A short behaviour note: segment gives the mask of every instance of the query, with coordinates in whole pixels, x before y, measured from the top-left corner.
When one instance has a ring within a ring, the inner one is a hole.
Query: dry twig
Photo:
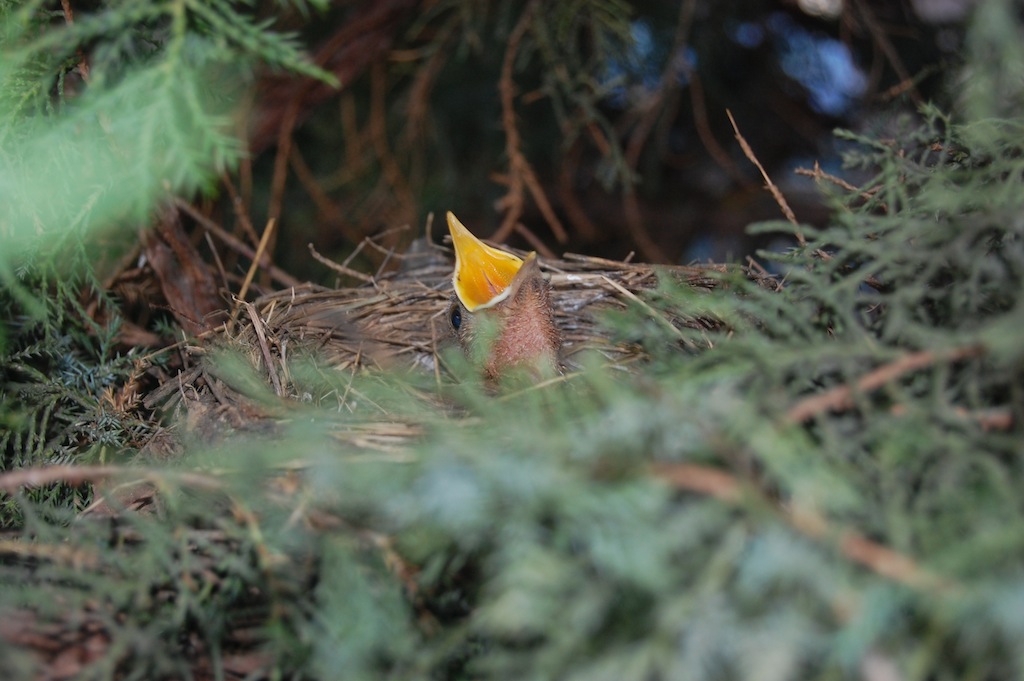
[[[266,333],[264,330],[264,323],[259,316],[254,306],[250,303],[242,301],[242,304],[245,308],[252,322],[253,328],[257,336],[261,352],[265,363],[265,367],[274,387],[275,393],[278,397],[282,397],[284,393],[280,379],[277,374],[276,367],[267,340]]]
[[[765,182],[766,187],[770,192],[782,211],[787,220],[796,227],[795,234],[800,246],[806,246],[806,241],[801,231],[796,217],[782,193],[774,183],[739,130],[731,111],[727,109],[726,113],[733,128],[737,140],[746,157],[756,166]]]
[[[224,486],[217,478],[196,472],[159,470],[108,465],[88,466],[56,465],[40,467],[20,469],[0,474],[0,490],[13,494],[18,490],[25,487],[36,487],[58,483],[76,486],[88,483],[94,483],[116,477],[127,477],[154,482],[167,481],[175,481],[188,486],[206,490],[220,490]]]
[[[354,278],[365,283],[373,284],[374,280],[372,276],[366,274],[348,267],[343,264],[339,264],[321,255],[315,248],[311,242],[308,246],[311,256],[319,262],[342,275]]]
[[[276,222],[274,218],[270,218],[260,239],[255,255],[246,274],[244,281],[237,295],[238,300],[244,300],[246,296],[258,266],[258,262],[262,259],[263,255],[266,251],[267,245],[274,230]]]

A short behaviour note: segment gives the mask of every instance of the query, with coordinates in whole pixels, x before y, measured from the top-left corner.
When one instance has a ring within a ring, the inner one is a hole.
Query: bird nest
[[[313,363],[322,377],[382,376],[421,374],[441,385],[460,379],[446,359],[459,350],[445,314],[452,298],[452,260],[449,248],[419,242],[406,254],[387,254],[401,266],[391,272],[364,276],[360,286],[334,289],[312,284],[282,289],[241,305],[230,325],[214,339],[188,348],[189,367],[148,396],[147,406],[185,411],[186,426],[206,440],[224,436],[224,432],[263,430],[297,403],[317,401],[293,369],[297,357]],[[680,347],[695,344],[680,331],[709,329],[720,322],[697,312],[655,310],[644,297],[664,279],[700,292],[719,285],[727,265],[655,266],[565,253],[561,259],[541,258],[541,268],[550,283],[555,320],[562,336],[562,361],[569,376],[589,357],[622,369],[638,365],[647,356],[644,347],[626,337],[616,339],[606,324],[609,313],[635,307],[677,334]],[[401,423],[385,407],[370,400],[360,400],[361,405],[372,404],[379,417],[347,422],[340,436],[350,445],[377,450],[394,448],[419,432],[417,427]],[[224,366],[225,349],[245,358],[250,377],[244,380]],[[333,392],[342,411],[355,409],[348,385]],[[338,271],[352,275],[351,270],[337,265]]]

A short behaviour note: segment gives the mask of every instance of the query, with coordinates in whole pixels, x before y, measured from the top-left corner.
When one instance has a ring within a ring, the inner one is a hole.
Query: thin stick
[[[785,216],[797,228],[795,235],[801,247],[806,247],[806,241],[801,231],[796,217],[782,193],[773,182],[747,142],[740,132],[731,111],[727,109],[726,113],[734,130],[735,136],[747,158],[756,166],[765,182],[767,188],[771,193]]]
[[[602,278],[610,285],[626,297],[635,302],[645,309],[654,319],[671,332],[681,341],[686,345],[692,348],[696,347],[692,342],[683,335],[681,331],[660,313],[633,293],[607,276],[602,274]]]
[[[204,231],[203,235],[212,255],[219,274],[220,274],[223,286],[225,291],[230,291],[230,286],[226,270],[223,262],[214,243],[211,235],[208,231]]]
[[[1014,424],[1014,418],[1013,414],[1009,408],[993,408],[993,409],[981,411],[970,411],[963,409],[957,409],[957,413],[976,422],[984,431],[995,430],[1008,430],[1012,428]]]
[[[375,279],[371,276],[350,268],[342,264],[336,263],[318,253],[311,242],[308,246],[312,257],[329,268],[343,275],[352,277],[369,284],[375,284]]]
[[[233,329],[237,319],[240,302],[245,300],[249,288],[263,256],[276,222],[274,218],[270,218],[260,239],[254,256],[251,261],[246,275],[240,288],[233,311],[226,327],[229,331]],[[212,249],[214,256],[223,276],[224,270],[216,249]],[[206,239],[211,240],[209,231],[205,233]],[[225,277],[225,288],[227,288],[227,282]]]
[[[271,217],[268,221],[260,240],[258,246],[237,297],[239,301],[244,301],[251,283],[258,268],[259,263],[262,258],[272,233],[276,224],[275,218]]]

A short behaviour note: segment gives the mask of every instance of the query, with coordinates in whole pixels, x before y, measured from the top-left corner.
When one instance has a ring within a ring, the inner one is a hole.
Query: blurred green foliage
[[[285,403],[272,431],[192,442],[172,465],[125,470],[159,489],[160,512],[94,520],[20,492],[6,498],[18,512],[18,540],[3,545],[1,601],[5,622],[39,622],[72,630],[88,625],[105,631],[110,643],[80,669],[79,678],[206,678],[192,665],[202,658],[218,671],[244,652],[253,656],[252,677],[378,679],[804,679],[813,678],[998,679],[1024,676],[1024,520],[1021,422],[1024,417],[1024,198],[1020,98],[1021,16],[1016,2],[985,2],[972,25],[967,60],[972,89],[993,83],[950,116],[928,107],[904,121],[895,142],[841,131],[854,144],[847,164],[871,172],[858,191],[832,194],[833,215],[823,229],[774,222],[755,229],[799,234],[807,243],[782,256],[763,253],[785,270],[775,291],[729,277],[713,292],[696,294],[666,281],[646,301],[661,314],[705,312],[728,323],[720,331],[689,332],[702,352],[685,351],[642,307],[609,321],[610,331],[645,343],[653,360],[636,374],[595,366],[558,383],[514,392],[491,391],[470,376],[441,388],[443,404],[420,397],[436,390],[429,376],[326,376],[299,401]],[[393,448],[360,447],[345,435],[374,426],[382,414],[338,408],[341,394],[386,407],[387,421],[413,424],[424,436]],[[0,636],[0,652],[14,678],[32,678],[38,659]],[[214,358],[241,385],[255,384],[244,363]]]
[[[50,252],[60,256],[72,239],[146,220],[161,197],[192,194],[236,161],[242,150],[237,121],[231,120],[255,64],[260,62],[333,81],[331,76],[307,62],[289,37],[276,34],[239,11],[233,2],[144,2],[127,9],[113,3],[65,25],[53,25],[63,19],[41,2],[5,3],[2,20],[4,39],[0,70],[0,126],[0,183],[4,188],[2,273],[10,284],[11,267],[28,253]],[[87,72],[75,56],[90,46]],[[83,92],[78,97],[64,91],[74,82]]]
[[[238,109],[256,67],[261,64],[335,82],[332,76],[310,64],[290,36],[269,31],[269,23],[255,21],[239,3],[181,1],[102,4],[72,20],[50,3],[34,1],[0,3],[0,185],[4,197],[0,212],[0,352],[0,448],[0,469],[89,458],[140,446],[146,428],[112,403],[114,389],[133,381],[140,363],[117,348],[118,306],[104,293],[97,266],[125,256],[159,205],[175,196],[191,196],[236,163],[243,149]],[[91,294],[108,312],[106,323],[95,321],[82,302]]]

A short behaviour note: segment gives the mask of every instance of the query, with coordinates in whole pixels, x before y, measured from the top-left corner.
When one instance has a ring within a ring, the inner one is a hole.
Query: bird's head
[[[559,370],[558,355],[561,343],[560,336],[554,322],[548,282],[543,277],[535,254],[531,253],[524,259],[487,245],[475,237],[452,213],[448,211],[447,220],[456,255],[453,283],[455,294],[448,310],[448,320],[456,336],[472,361],[479,364],[488,378],[497,378],[514,369],[522,369],[539,378],[557,374]]]

